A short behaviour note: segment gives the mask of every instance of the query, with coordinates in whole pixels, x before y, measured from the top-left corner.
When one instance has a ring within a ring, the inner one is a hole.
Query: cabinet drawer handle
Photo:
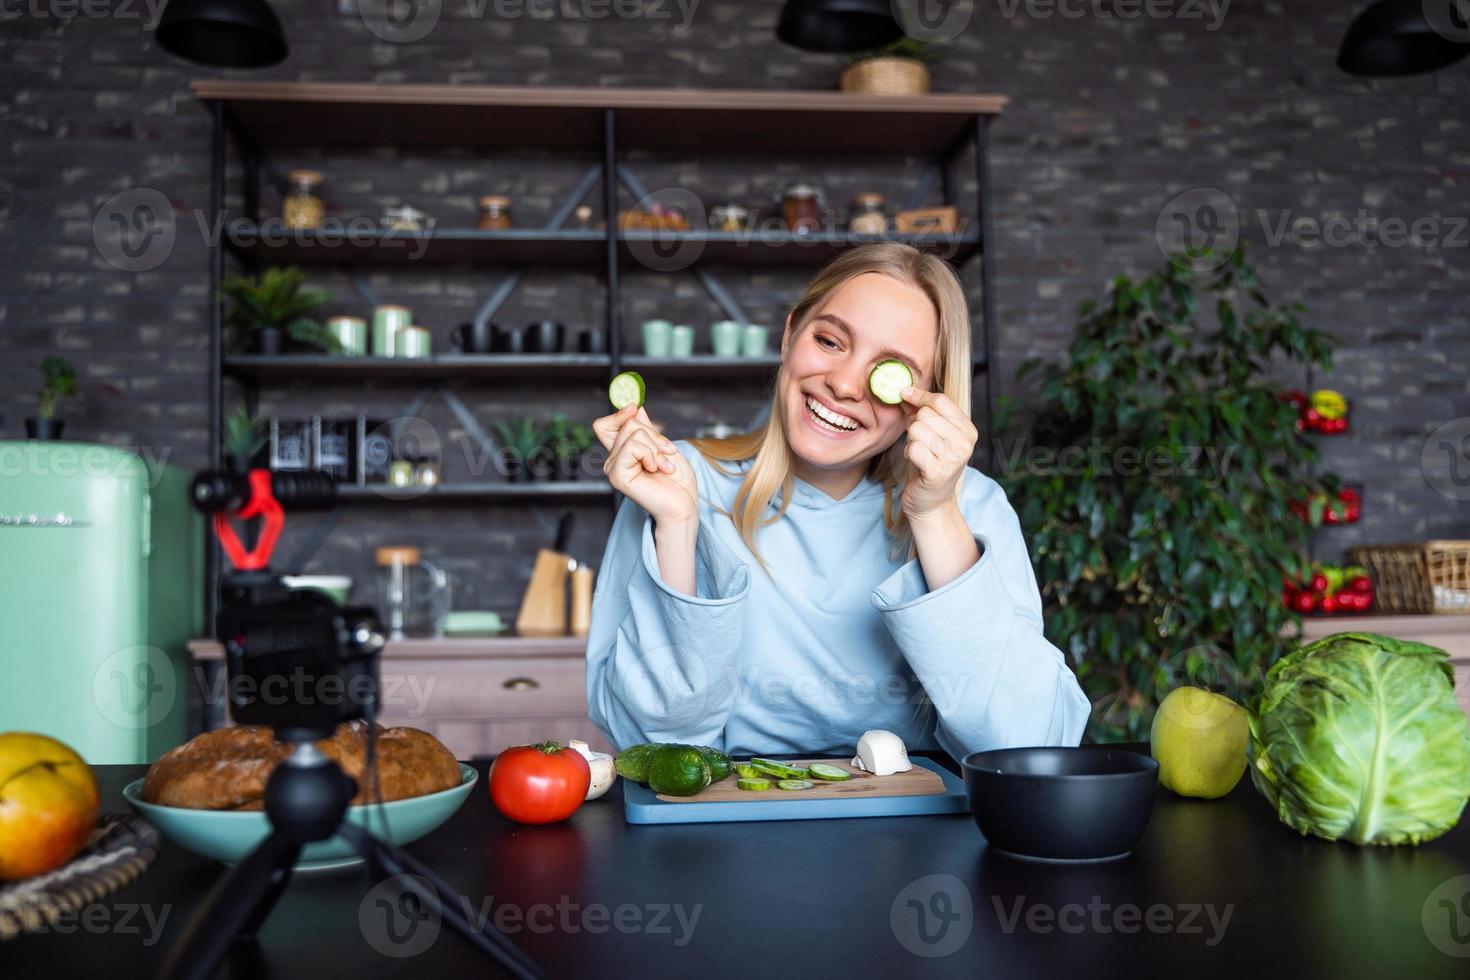
[[[539,683],[534,679],[526,677],[518,677],[509,679],[503,683],[503,688],[509,690],[518,691],[539,689]]]

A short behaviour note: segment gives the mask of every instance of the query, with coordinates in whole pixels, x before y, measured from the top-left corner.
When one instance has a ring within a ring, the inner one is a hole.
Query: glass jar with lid
[[[821,230],[822,215],[820,193],[817,188],[806,184],[798,184],[787,188],[783,195],[781,209],[783,220],[789,230],[794,234],[803,235],[815,233]]]
[[[489,195],[479,198],[480,216],[478,226],[479,230],[505,230],[513,227],[510,213],[510,198],[502,195]]]
[[[404,205],[384,207],[381,225],[388,231],[393,232],[408,232],[415,233],[424,231],[428,217],[427,213],[410,205]]]
[[[283,201],[283,223],[289,229],[311,229],[320,227],[325,213],[324,203],[319,193],[323,176],[317,171],[301,169],[288,172],[288,189]]]
[[[747,230],[750,213],[750,209],[740,204],[728,203],[713,206],[710,210],[709,217],[709,225],[711,230],[723,232],[737,232]]]
[[[888,229],[888,217],[884,211],[885,203],[884,197],[877,193],[864,193],[856,196],[853,201],[853,212],[849,224],[849,231],[856,234],[884,234]]]

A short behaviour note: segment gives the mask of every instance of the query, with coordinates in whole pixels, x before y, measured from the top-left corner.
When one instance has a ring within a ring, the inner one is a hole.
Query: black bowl
[[[1158,764],[1152,757],[1117,748],[1092,746],[1015,748],[977,752],[961,761],[971,812],[991,848],[1022,857],[1065,861],[1110,859],[1125,856],[1134,848],[1151,816],[1158,779]]]

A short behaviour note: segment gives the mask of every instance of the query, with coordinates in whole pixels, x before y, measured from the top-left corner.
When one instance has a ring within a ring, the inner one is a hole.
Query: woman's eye
[[[818,335],[816,339],[818,344],[828,350],[836,350],[839,346],[832,338],[822,335]]]

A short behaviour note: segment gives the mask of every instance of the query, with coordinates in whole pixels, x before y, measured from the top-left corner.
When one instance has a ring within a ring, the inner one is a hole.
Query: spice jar
[[[783,220],[789,230],[798,235],[810,234],[819,231],[821,227],[821,205],[818,190],[810,185],[800,184],[788,188],[784,193],[781,206]]]
[[[739,232],[747,229],[750,211],[747,207],[737,204],[724,204],[713,206],[710,211],[709,222],[711,230],[723,232]]]
[[[293,170],[288,175],[288,191],[283,200],[283,223],[289,229],[310,229],[319,227],[323,220],[325,211],[324,204],[318,193],[322,180],[322,174],[311,170]]]
[[[480,217],[478,226],[480,230],[505,230],[513,227],[509,211],[510,207],[510,200],[507,196],[495,195],[488,195],[479,199]]]
[[[849,223],[849,231],[858,234],[882,234],[888,230],[888,218],[884,210],[885,201],[881,194],[873,193],[864,193],[856,196],[853,201],[853,214]]]
[[[385,207],[382,216],[382,224],[389,232],[410,232],[415,233],[423,231],[427,217],[427,213],[408,205],[392,207]]]

